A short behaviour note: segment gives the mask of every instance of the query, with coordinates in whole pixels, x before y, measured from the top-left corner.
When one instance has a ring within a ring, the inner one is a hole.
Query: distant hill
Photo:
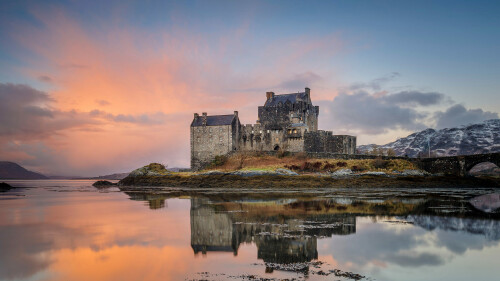
[[[401,156],[418,157],[418,155],[428,155],[430,146],[431,154],[435,156],[451,156],[500,152],[500,119],[492,119],[480,123],[463,126],[455,128],[447,128],[440,130],[428,129],[414,133],[406,137],[387,144],[376,146],[385,150],[392,149],[397,156]],[[358,150],[362,153],[370,152],[374,144],[358,146]]]
[[[21,166],[13,162],[1,161],[0,162],[0,179],[47,179],[47,177],[39,173],[34,172],[27,170]]]
[[[120,180],[124,178],[130,174],[128,173],[116,173],[114,174],[113,174],[101,176],[90,178],[93,179],[101,179],[116,180]]]

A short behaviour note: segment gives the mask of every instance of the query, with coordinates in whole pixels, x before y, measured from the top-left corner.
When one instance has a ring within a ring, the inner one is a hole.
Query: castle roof
[[[227,125],[231,125],[232,122],[235,115],[233,114],[229,115],[218,115],[206,116],[207,120],[206,122],[206,126],[216,126]],[[198,116],[193,120],[192,127],[203,126],[203,116]]]
[[[292,102],[290,103],[294,103],[299,100],[303,101],[307,100],[306,93],[304,92],[300,92],[298,93],[284,94],[280,95],[276,95],[265,102],[264,106],[276,106],[280,102],[284,104],[288,101]]]

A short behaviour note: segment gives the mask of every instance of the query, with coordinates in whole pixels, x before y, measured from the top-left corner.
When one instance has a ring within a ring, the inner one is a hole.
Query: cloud
[[[46,75],[40,75],[39,77],[38,75],[38,80],[43,82],[50,83],[53,81],[52,78]]]
[[[442,102],[447,99],[445,95],[441,93],[433,92],[425,92],[427,93],[416,91],[404,91],[388,95],[384,95],[383,98],[386,103],[390,104],[412,106],[428,106],[440,104]]]
[[[395,98],[396,102],[392,99],[391,95],[380,98],[363,91],[352,94],[339,94],[332,102],[323,102],[323,108],[327,107],[325,114],[327,123],[337,129],[347,128],[353,130],[358,130],[363,133],[368,134],[379,134],[387,132],[390,129],[397,129],[418,130],[426,127],[420,120],[424,118],[426,114],[416,111],[415,109],[403,107],[398,105],[398,97]]]
[[[0,143],[0,158],[17,162],[29,168],[48,174],[79,175],[90,175],[103,174],[103,171],[129,171],[141,164],[146,164],[152,161],[165,162],[169,155],[182,158],[179,153],[186,150],[181,142],[174,142],[179,135],[179,127],[184,126],[188,129],[188,122],[182,123],[177,120],[190,120],[190,114],[166,114],[162,112],[150,113],[122,114],[114,114],[100,110],[94,110],[87,112],[74,109],[66,110],[61,110],[56,107],[58,103],[49,94],[26,85],[0,83]],[[117,157],[130,160],[128,162],[109,164]],[[154,127],[163,126],[170,123],[168,129],[151,129]],[[140,143],[148,143],[147,146]]]
[[[380,91],[384,85],[400,76],[400,73],[396,72],[393,72],[386,75],[372,80],[368,82],[359,82],[351,84],[348,88],[348,90],[352,91],[361,90],[369,90]]]
[[[450,107],[445,111],[439,111],[434,114],[434,118],[436,122],[436,127],[439,129],[446,128],[455,127],[468,124],[481,122],[486,120],[499,118],[498,113],[486,111],[484,111],[481,109],[466,109],[462,104],[457,104]]]
[[[157,112],[152,114],[141,114],[137,115],[127,114],[120,114],[116,115],[105,112],[97,109],[90,112],[90,116],[98,118],[102,118],[110,121],[124,123],[131,123],[155,125],[164,124],[169,116],[161,112]],[[173,121],[175,120],[170,120]]]
[[[302,89],[306,87],[314,87],[315,83],[321,82],[324,78],[313,72],[310,71],[302,73],[293,75],[293,77],[289,79],[284,81],[274,88],[293,90],[297,90]]]
[[[95,101],[96,103],[102,106],[106,106],[111,104],[109,101],[101,99],[99,99]]]
[[[35,139],[47,137],[59,131],[75,127],[96,123],[85,115],[74,111],[63,112],[52,107],[54,101],[47,93],[34,89],[27,85],[4,83],[0,83],[0,121],[0,134],[3,138],[8,137],[12,139]]]

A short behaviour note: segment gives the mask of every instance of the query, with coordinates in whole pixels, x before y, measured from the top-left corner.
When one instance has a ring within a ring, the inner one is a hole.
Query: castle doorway
[[[280,149],[279,145],[275,145],[274,150],[274,151],[278,151]]]

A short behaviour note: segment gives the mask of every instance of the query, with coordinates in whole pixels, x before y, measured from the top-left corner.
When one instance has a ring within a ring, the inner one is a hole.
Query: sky
[[[27,168],[50,175],[93,176],[129,171],[152,162],[160,162],[172,167],[189,167],[189,127],[194,113],[231,114],[237,109],[242,124],[253,124],[257,118],[257,106],[264,104],[266,90],[282,94],[302,91],[309,86],[314,105],[320,105],[319,128],[339,134],[352,134],[358,136],[358,144],[383,144],[428,127],[439,129],[469,124],[500,117],[500,55],[499,1],[81,1],[4,1],[0,3],[0,152],[0,160],[17,162]]]

